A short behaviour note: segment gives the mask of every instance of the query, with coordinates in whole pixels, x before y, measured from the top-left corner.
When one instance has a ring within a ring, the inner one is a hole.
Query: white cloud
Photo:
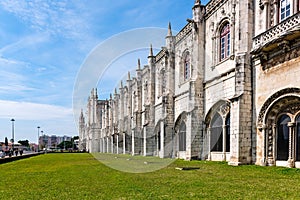
[[[73,109],[60,106],[50,105],[46,104],[42,104],[27,102],[20,102],[12,101],[0,100],[0,118],[15,118],[21,120],[50,120],[54,119],[57,120],[67,118],[72,118],[73,114],[72,110]]]
[[[24,22],[34,29],[39,31],[48,33],[52,35],[58,35],[62,36],[66,38],[75,38],[79,37],[83,34],[87,33],[89,27],[86,22],[87,16],[87,12],[78,14],[78,9],[85,5],[78,2],[71,2],[66,0],[62,1],[40,1],[36,0],[28,1],[19,1],[1,0],[0,4],[5,10],[14,14]]]

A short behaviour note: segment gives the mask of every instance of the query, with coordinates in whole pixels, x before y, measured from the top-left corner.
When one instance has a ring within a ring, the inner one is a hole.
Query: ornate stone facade
[[[246,164],[275,165],[293,167],[300,167],[300,78],[300,59],[299,55],[300,39],[299,2],[290,0],[275,1],[259,0],[255,2],[247,0],[240,1],[232,0],[212,0],[205,6],[196,0],[192,10],[194,19],[189,19],[187,24],[177,35],[173,35],[169,24],[165,47],[154,56],[151,46],[148,58],[148,64],[142,67],[139,60],[134,77],[129,73],[126,83],[121,82],[120,86],[108,100],[98,100],[97,90],[93,89],[89,98],[86,113],[82,111],[79,121],[79,132],[81,147],[93,152],[124,154],[192,159],[203,159],[227,162],[232,165]]]

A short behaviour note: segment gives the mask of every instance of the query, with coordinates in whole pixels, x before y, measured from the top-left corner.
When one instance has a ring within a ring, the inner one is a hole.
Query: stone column
[[[99,138],[99,152],[102,153],[102,138]]]
[[[261,149],[262,147],[262,155],[261,164],[262,166],[266,166],[266,159],[268,150],[267,149],[267,142],[266,129],[266,125],[263,125],[262,128],[263,141],[262,145]]]
[[[272,127],[272,131],[270,133],[269,132],[267,137],[268,141],[268,146],[266,147],[267,149],[268,155],[267,153],[268,160],[268,164],[269,166],[273,166],[275,164],[274,155],[274,151],[276,146],[275,145],[274,139],[276,132],[276,124],[273,124]]]
[[[132,132],[132,154],[134,157],[135,153],[135,144],[134,142],[135,138],[134,140],[135,133],[134,135],[134,130],[130,131]]]
[[[294,150],[295,138],[295,124],[294,122],[290,122],[288,123],[289,131],[289,153],[288,162],[287,166],[291,168],[295,166],[295,160],[294,156],[295,148]]]
[[[102,153],[105,153],[105,142],[103,137],[101,143],[102,141]]]
[[[119,142],[119,136],[120,135],[116,134],[116,154],[119,154],[119,144],[118,146]]]
[[[114,142],[113,138],[113,135],[111,135],[111,153],[114,153],[114,145],[113,140]]]
[[[147,128],[145,127],[143,127],[143,155],[146,156],[147,154],[146,150],[147,152],[147,145],[146,147],[147,143],[147,130],[146,132]]]
[[[126,135],[123,131],[123,154],[126,154]]]
[[[107,135],[106,140],[106,153],[109,153],[109,139]]]
[[[280,19],[279,13],[281,12],[278,12],[278,2],[277,1],[273,1],[274,7],[273,12],[274,12],[273,16],[274,18],[274,22],[273,26],[277,25],[279,22],[279,17]]]
[[[160,151],[159,153],[161,158],[162,158],[166,157],[164,155],[164,123],[162,120],[160,123]]]
[[[208,150],[208,159],[210,162],[211,158],[211,129],[209,126],[207,129],[207,136],[208,146],[207,144]]]
[[[225,119],[223,119],[222,132],[223,136],[222,134],[223,138],[223,142],[222,146],[223,144],[223,150],[222,148],[223,153],[222,151],[223,155],[223,161],[226,161],[226,130]]]
[[[265,29],[267,30],[269,27],[269,20],[270,22],[269,15],[270,17],[269,12],[269,0],[263,0],[263,2],[262,2],[264,7],[263,11],[263,15],[265,20]]]

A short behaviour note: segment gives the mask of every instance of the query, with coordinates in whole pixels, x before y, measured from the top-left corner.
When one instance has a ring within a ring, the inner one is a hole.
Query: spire
[[[130,80],[130,72],[128,70],[128,80]]]
[[[168,28],[168,33],[167,37],[172,36],[171,23],[169,21]]]
[[[94,88],[92,88],[91,93],[91,97],[95,96],[94,95]]]
[[[117,94],[117,88],[115,88],[115,94]]]
[[[140,59],[138,59],[138,64],[137,69],[140,70],[141,68],[140,63]]]
[[[121,79],[120,87],[123,88],[123,81]]]
[[[195,0],[194,6],[195,5],[199,5],[201,3],[200,0]]]
[[[110,92],[110,99],[112,99],[112,94]]]
[[[83,123],[84,123],[84,118],[83,109],[81,109],[80,118],[80,122]]]
[[[149,57],[153,57],[153,53],[152,44],[150,44],[150,46]]]

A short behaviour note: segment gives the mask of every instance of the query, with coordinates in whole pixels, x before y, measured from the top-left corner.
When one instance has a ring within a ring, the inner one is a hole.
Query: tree
[[[20,140],[17,142],[26,147],[27,147],[31,146],[29,145],[29,141],[27,140]]]
[[[70,141],[64,141],[62,142],[56,146],[62,149],[65,149],[63,148],[67,149],[72,148],[72,142]]]

